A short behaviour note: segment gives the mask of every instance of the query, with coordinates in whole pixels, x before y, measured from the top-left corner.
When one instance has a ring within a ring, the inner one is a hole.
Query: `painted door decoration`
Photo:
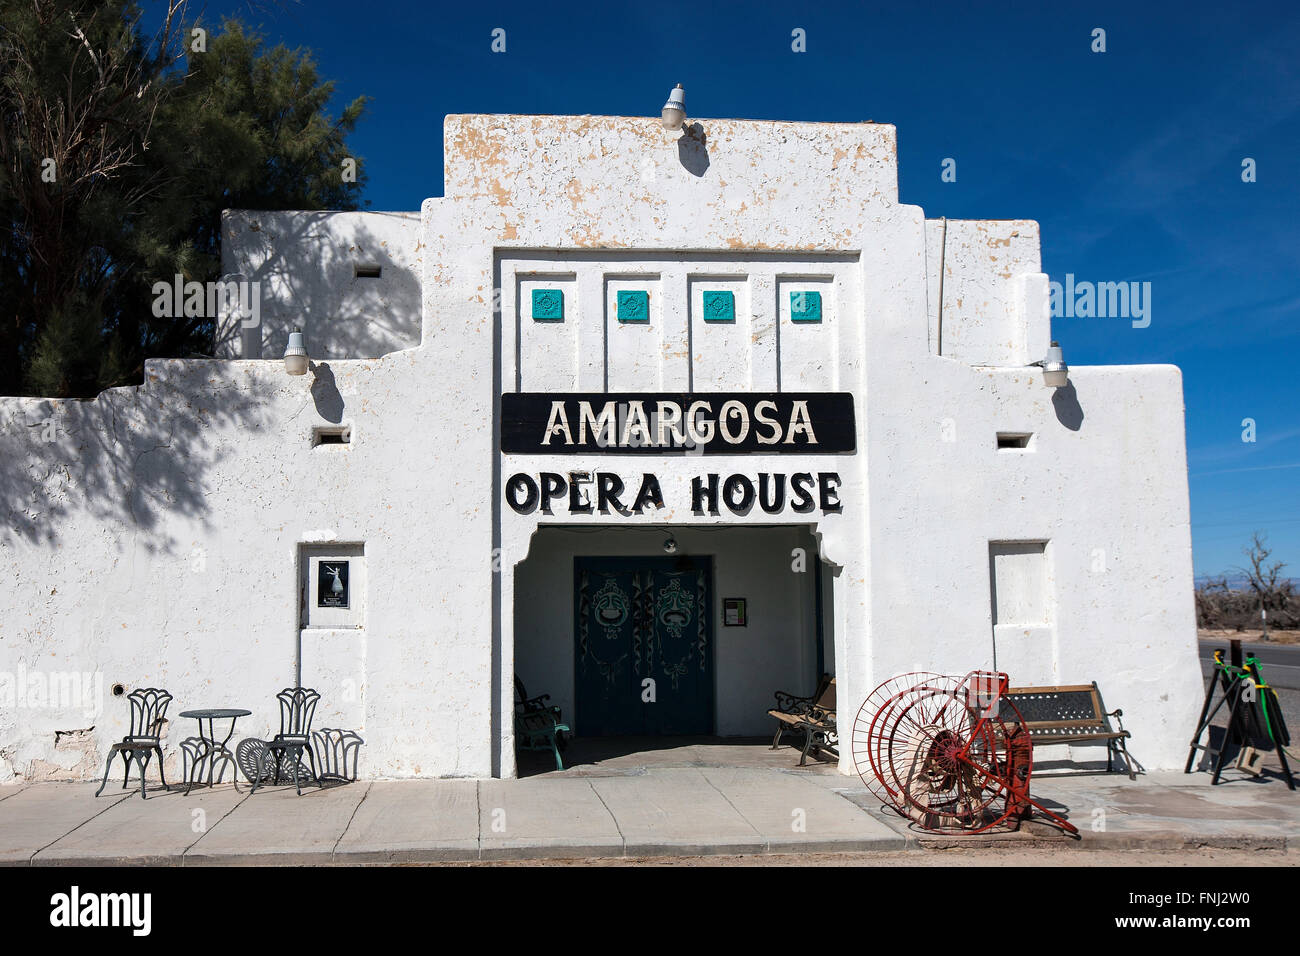
[[[582,736],[679,734],[704,735],[713,733],[713,669],[711,567],[708,558],[594,557],[575,559],[575,674],[577,730]],[[643,701],[646,677],[654,680],[655,702]]]

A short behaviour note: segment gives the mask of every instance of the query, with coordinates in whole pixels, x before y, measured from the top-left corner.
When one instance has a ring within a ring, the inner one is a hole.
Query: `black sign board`
[[[747,393],[506,393],[502,395],[501,451],[510,454],[632,454],[677,455],[853,453],[856,432],[853,396],[848,393],[751,392]]]
[[[321,561],[318,567],[318,608],[349,608],[349,561]]]

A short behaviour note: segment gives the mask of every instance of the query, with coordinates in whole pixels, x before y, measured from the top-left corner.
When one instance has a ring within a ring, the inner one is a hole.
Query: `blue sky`
[[[1264,531],[1291,576],[1300,577],[1300,95],[1300,8],[1287,3],[1085,3],[893,4],[700,3],[578,4],[479,3],[458,5],[314,0],[275,7],[209,2],[207,20],[234,13],[274,43],[312,48],[323,76],[336,82],[338,105],[362,93],[374,101],[351,142],[366,167],[370,209],[412,209],[442,190],[442,118],[447,112],[657,114],[670,86],[682,82],[691,116],[891,123],[899,128],[900,198],[937,218],[1033,218],[1041,224],[1043,269],[1055,280],[1151,282],[1150,326],[1139,329],[1123,318],[1056,318],[1053,329],[1071,365],[1173,363],[1183,368],[1196,573],[1204,576],[1245,562],[1240,551],[1254,529]],[[506,53],[491,53],[491,31],[506,29]],[[791,32],[805,29],[807,53],[791,52]],[[957,182],[941,182],[941,163],[956,159]],[[1106,53],[1091,52],[1093,29],[1106,30]],[[1257,182],[1242,182],[1242,160],[1256,161]],[[1246,418],[1254,419],[1256,442],[1241,441]]]

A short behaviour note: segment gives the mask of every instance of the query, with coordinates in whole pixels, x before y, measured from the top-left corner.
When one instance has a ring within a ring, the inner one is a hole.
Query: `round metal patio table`
[[[195,760],[188,779],[186,791],[187,796],[196,781],[194,777],[201,776],[201,766],[205,759],[208,763],[208,786],[212,786],[216,759],[222,757],[230,761],[236,790],[238,789],[238,769],[234,754],[228,749],[227,744],[234,734],[236,720],[240,717],[252,715],[250,710],[234,708],[200,709],[181,712],[179,717],[196,719],[199,726],[199,734],[204,747],[204,753]],[[230,730],[218,744],[214,728],[215,720],[230,720]]]

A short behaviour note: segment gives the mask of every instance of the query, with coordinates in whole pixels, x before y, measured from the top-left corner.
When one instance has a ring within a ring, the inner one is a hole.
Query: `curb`
[[[975,838],[853,841],[805,842],[776,845],[748,844],[639,844],[626,847],[563,845],[470,850],[466,848],[438,847],[332,853],[328,851],[158,857],[73,857],[0,862],[0,867],[150,867],[309,866],[354,866],[516,862],[587,859],[667,859],[683,857],[738,856],[780,856],[802,854],[833,854],[942,853],[947,851],[1054,850],[1066,849],[1082,853],[1098,851],[1193,851],[1203,849],[1221,849],[1284,852],[1295,848],[1295,843],[1284,837],[1197,838],[1166,834],[1078,842],[1070,840]]]
[[[1081,841],[1032,835],[1017,836],[1013,834],[984,837],[899,837],[892,839],[717,843],[671,843],[522,845],[473,848],[462,844],[380,850],[328,851],[297,851],[221,854],[189,854],[182,856],[101,857],[87,856],[0,861],[0,865],[21,866],[299,866],[517,862],[586,859],[655,859],[721,856],[774,856],[823,853],[831,854],[940,853],[957,849],[971,852],[1007,850],[1140,851],[1179,851],[1205,849],[1225,849],[1285,852],[1298,846],[1293,838],[1251,835],[1191,836],[1168,831],[1155,831],[1145,834],[1090,834]]]

